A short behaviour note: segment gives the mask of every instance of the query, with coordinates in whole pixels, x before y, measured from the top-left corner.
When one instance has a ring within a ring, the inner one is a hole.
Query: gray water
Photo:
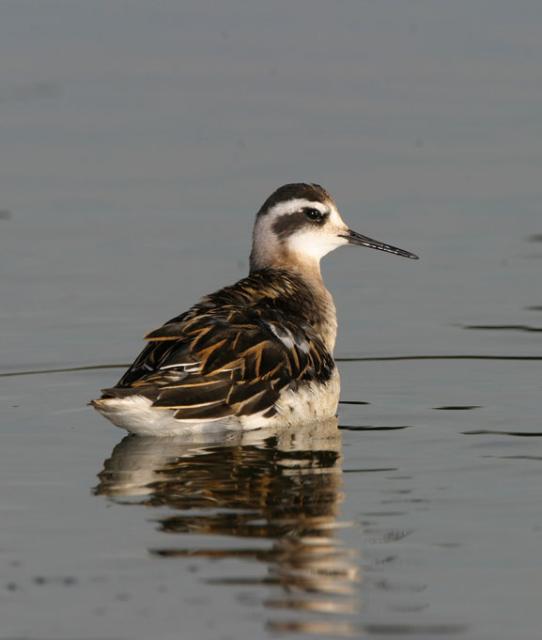
[[[1,265],[0,638],[42,640],[290,638],[339,637],[522,640],[539,639],[542,580],[541,438],[542,310],[542,3],[534,1],[236,2],[21,1],[0,3],[0,261]],[[194,441],[158,441],[128,438],[85,405],[101,388],[113,384],[141,346],[141,336],[209,292],[246,274],[253,214],[273,188],[292,179],[321,182],[333,193],[348,223],[358,231],[421,254],[418,264],[364,249],[340,250],[325,260],[324,272],[339,309],[342,398],[338,420],[297,430]]]

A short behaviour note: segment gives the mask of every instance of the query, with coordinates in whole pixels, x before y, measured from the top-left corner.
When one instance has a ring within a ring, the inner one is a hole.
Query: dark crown
[[[279,203],[294,199],[305,199],[314,202],[331,202],[333,201],[329,193],[321,186],[317,184],[303,183],[290,183],[280,187],[267,198],[258,212],[258,216],[267,213],[273,207]]]

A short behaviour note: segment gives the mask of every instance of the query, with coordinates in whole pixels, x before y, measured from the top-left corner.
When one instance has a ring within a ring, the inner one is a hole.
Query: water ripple
[[[463,411],[476,409],[482,407],[479,405],[449,405],[445,406],[433,407],[434,410],[451,411]]]
[[[382,362],[411,361],[415,360],[424,361],[453,360],[530,361],[542,361],[542,356],[521,355],[458,354],[425,354],[423,355],[379,356],[367,356],[335,357],[336,362]],[[86,365],[71,367],[64,367],[41,369],[33,369],[18,371],[8,371],[0,372],[0,377],[12,377],[61,373],[67,373],[111,369],[125,369],[129,367],[129,363],[102,364]],[[361,401],[344,401],[343,404],[371,404]],[[542,331],[542,328],[531,328],[535,331]]]
[[[528,332],[542,332],[542,327],[536,327],[527,325],[517,324],[512,324],[510,325],[463,325],[463,328],[469,330],[476,330],[499,331],[505,331]]]
[[[468,435],[504,435],[518,437],[542,437],[542,432],[520,431],[510,431],[488,430],[477,430],[465,431],[461,434]]]
[[[354,431],[391,431],[400,430],[404,429],[411,428],[411,425],[389,426],[369,426],[343,425],[339,425],[339,430]]]

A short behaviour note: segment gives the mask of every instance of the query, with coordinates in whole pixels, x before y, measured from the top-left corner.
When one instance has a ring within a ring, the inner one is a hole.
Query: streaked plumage
[[[411,257],[407,252],[376,242],[350,231],[342,221],[329,194],[318,185],[294,184],[283,186],[267,199],[257,215],[249,276],[204,298],[189,310],[146,336],[148,344],[115,386],[104,390],[101,398],[91,403],[112,422],[133,432],[148,435],[172,435],[182,433],[189,425],[204,426],[215,423],[240,428],[255,428],[281,422],[289,425],[335,415],[339,393],[339,375],[332,356],[336,334],[336,316],[333,300],[323,284],[319,267],[320,258],[333,248],[348,243],[363,244]]]

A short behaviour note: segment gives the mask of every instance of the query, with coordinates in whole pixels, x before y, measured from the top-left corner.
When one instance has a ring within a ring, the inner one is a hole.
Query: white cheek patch
[[[302,232],[298,232],[288,239],[287,245],[289,250],[296,254],[309,257],[318,260],[336,248],[348,243],[346,238],[341,237],[330,229],[328,233],[324,228],[320,230],[309,230]]]
[[[265,214],[259,217],[254,230],[253,263],[260,266],[273,263],[275,256],[282,255],[284,248],[299,258],[317,261],[338,247],[348,243],[347,239],[340,235],[347,233],[348,228],[334,205],[330,202],[326,203],[300,198],[279,203]],[[281,217],[291,215],[308,208],[316,209],[328,217],[322,225],[308,224],[284,238],[279,238],[274,226]]]
[[[319,260],[327,254],[340,246],[348,244],[348,240],[340,235],[349,229],[334,206],[327,206],[321,203],[315,202],[303,204],[329,214],[325,223],[322,227],[302,230],[294,234],[288,239],[287,244],[289,250],[299,255]],[[282,203],[288,205],[291,203]]]

